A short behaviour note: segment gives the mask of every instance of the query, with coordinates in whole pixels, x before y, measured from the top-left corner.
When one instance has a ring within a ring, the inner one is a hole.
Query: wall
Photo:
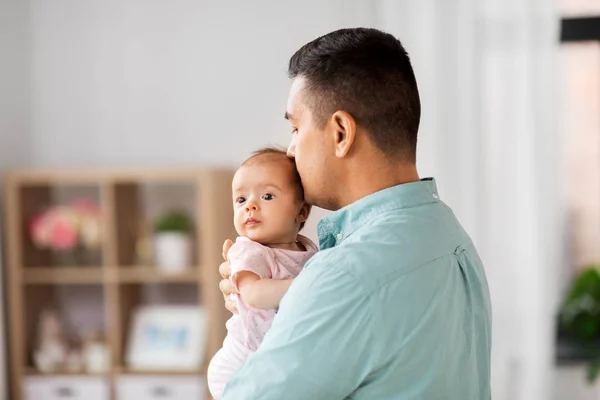
[[[289,2],[237,2],[233,10],[230,5],[217,6],[216,2],[188,1],[97,0],[82,2],[74,0],[45,1],[35,0],[31,2],[32,32],[32,138],[33,162],[38,166],[185,164],[237,164],[254,149],[265,144],[287,144],[289,127],[283,117],[289,82],[286,76],[287,59],[300,45],[310,39],[342,25],[342,1],[328,2],[317,8],[304,1],[302,7],[291,7]]]
[[[19,0],[5,0],[0,3],[0,63],[0,171],[10,166],[23,165],[29,163],[30,145],[28,133],[28,54],[28,40],[27,3]]]
[[[557,2],[561,16],[566,17],[576,17],[585,16],[596,15],[600,14],[600,3],[596,0],[561,0]]]

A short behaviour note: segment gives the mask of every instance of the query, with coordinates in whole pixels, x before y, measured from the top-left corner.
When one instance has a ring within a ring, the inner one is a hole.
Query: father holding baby
[[[416,166],[417,135],[420,121],[420,100],[416,81],[407,52],[395,37],[375,29],[357,28],[334,31],[303,46],[290,59],[288,72],[292,82],[285,115],[293,129],[287,156],[294,158],[304,189],[306,203],[334,211],[318,222],[319,251],[309,260],[280,303],[277,316],[259,348],[227,384],[224,400],[456,399],[461,400],[490,400],[491,304],[483,265],[471,240],[447,205],[441,201],[433,178],[420,179]],[[234,289],[228,278],[220,283],[226,300]],[[220,266],[225,279],[228,275],[227,263]],[[226,307],[236,313],[235,304],[226,301]]]

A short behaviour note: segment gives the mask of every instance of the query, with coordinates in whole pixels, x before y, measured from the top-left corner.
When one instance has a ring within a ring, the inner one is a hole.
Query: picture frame
[[[205,356],[206,332],[206,312],[201,306],[189,305],[149,305],[142,306],[135,310],[132,318],[125,360],[129,368],[141,370],[171,370],[175,371],[200,369]]]

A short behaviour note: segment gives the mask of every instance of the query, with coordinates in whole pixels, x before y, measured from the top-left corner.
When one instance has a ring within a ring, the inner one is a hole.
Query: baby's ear
[[[311,210],[311,205],[307,204],[308,203],[303,203],[302,207],[300,209],[298,214],[296,218],[296,222],[299,223],[305,222],[308,218]]]

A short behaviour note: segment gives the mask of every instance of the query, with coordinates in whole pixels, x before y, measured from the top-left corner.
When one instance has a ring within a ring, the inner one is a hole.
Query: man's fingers
[[[239,314],[238,313],[237,305],[235,301],[231,299],[230,294],[233,293],[237,293],[231,281],[227,279],[222,279],[219,284],[219,288],[222,292],[226,309],[235,314]]]
[[[231,274],[231,271],[227,255],[233,243],[230,239],[226,239],[223,245],[222,252],[222,256],[225,261],[219,267],[219,272],[223,279],[219,283],[219,288],[223,295],[226,309],[235,314],[238,314],[237,306],[235,301],[230,298],[230,294],[237,292],[233,284],[229,279]]]
[[[224,262],[220,264],[219,268],[219,272],[223,279],[227,279],[230,277],[231,273],[231,271],[230,266],[228,262]]]
[[[227,284],[228,280],[224,279],[222,280],[221,280],[219,284],[219,288],[223,295],[225,301],[229,300],[229,294],[231,294],[227,292]]]
[[[229,250],[233,244],[233,243],[230,239],[226,239],[223,245],[222,252],[222,256],[225,261],[228,261],[227,255]]]
[[[224,296],[228,296],[233,293],[238,293],[235,287],[232,282],[228,279],[222,279],[219,284],[219,288],[223,294]]]
[[[234,314],[238,314],[238,310],[234,301],[230,300],[227,300],[225,303],[225,307],[231,312]]]

